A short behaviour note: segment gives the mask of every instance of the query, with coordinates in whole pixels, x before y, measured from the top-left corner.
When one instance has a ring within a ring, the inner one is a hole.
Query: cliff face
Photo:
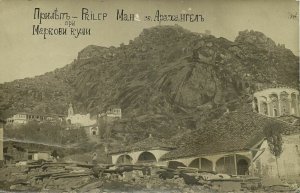
[[[298,57],[294,56],[291,51],[281,45],[277,45],[269,38],[260,32],[248,31],[240,32],[235,42],[205,34],[193,33],[178,26],[158,26],[148,29],[144,29],[142,33],[127,45],[122,44],[118,47],[111,47],[89,46],[82,50],[74,62],[62,68],[34,78],[18,80],[0,85],[0,111],[3,118],[18,111],[27,111],[66,114],[68,102],[73,102],[76,111],[98,113],[111,105],[119,105],[126,118],[130,119],[138,117],[141,121],[146,119],[147,127],[174,127],[179,128],[186,127],[196,127],[199,121],[199,116],[203,117],[222,105],[239,99],[246,94],[250,94],[258,84],[280,84],[294,87],[298,86]],[[186,121],[184,117],[188,117]]]

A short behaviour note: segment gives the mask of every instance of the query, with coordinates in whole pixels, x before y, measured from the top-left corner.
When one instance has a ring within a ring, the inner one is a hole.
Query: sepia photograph
[[[289,0],[95,0],[0,0],[0,51],[1,55],[0,72],[0,192],[63,193],[264,193],[300,193],[300,110],[299,77],[299,1]]]

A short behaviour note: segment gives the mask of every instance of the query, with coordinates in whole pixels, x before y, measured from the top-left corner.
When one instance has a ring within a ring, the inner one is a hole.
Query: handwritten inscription
[[[82,20],[105,20],[105,18],[106,18],[108,14],[104,12],[96,13],[86,8],[82,8]]]
[[[117,20],[124,21],[134,21],[135,15],[134,13],[126,13],[123,9],[121,10],[117,9]]]
[[[189,22],[200,23],[205,21],[204,16],[201,14],[190,13],[178,14],[172,14],[164,13],[159,10],[154,11],[152,15],[148,15],[144,16],[137,13],[131,12],[127,10],[121,9],[117,9],[115,13],[109,13],[105,11],[97,9],[81,8],[81,12],[79,16],[70,13],[65,11],[61,11],[57,8],[53,10],[44,10],[40,8],[34,8],[33,19],[38,22],[32,26],[32,35],[41,36],[45,39],[49,36],[67,36],[69,35],[77,38],[81,36],[90,36],[92,33],[92,29],[89,27],[81,26],[85,23],[94,22],[101,22],[108,21],[113,22],[114,20],[118,22],[177,22]],[[51,25],[47,24],[49,20],[57,21],[58,26],[53,26],[55,22],[51,22]],[[79,27],[76,27],[78,21],[82,21]]]

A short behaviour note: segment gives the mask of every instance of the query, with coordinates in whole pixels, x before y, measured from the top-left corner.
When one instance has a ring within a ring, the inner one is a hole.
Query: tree
[[[267,141],[271,154],[275,156],[278,177],[280,178],[279,170],[278,165],[278,159],[283,151],[283,142],[281,134],[282,132],[281,128],[279,124],[274,122],[270,122],[265,126],[264,130],[264,134],[267,140]]]

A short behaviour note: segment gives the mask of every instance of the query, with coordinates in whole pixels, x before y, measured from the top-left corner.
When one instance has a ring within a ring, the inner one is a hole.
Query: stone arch
[[[268,115],[268,108],[267,101],[267,97],[261,96],[260,99],[260,110],[261,112],[259,113],[263,114]]]
[[[200,168],[200,163],[199,159],[201,158],[197,158],[193,160],[188,166],[188,167],[199,168]]]
[[[217,160],[216,165],[216,172],[221,173],[223,173],[231,175],[248,175],[249,173],[250,162],[251,162],[249,158],[245,156],[237,154],[233,155],[225,156]]]
[[[275,116],[279,116],[279,102],[278,95],[274,93],[273,94],[269,94],[271,95],[269,96],[271,100],[271,111],[270,111],[272,116],[277,117]]]
[[[234,156],[230,155],[232,156],[225,156],[218,159],[216,163],[216,172],[221,173],[232,175],[235,174],[235,165]]]
[[[186,165],[181,162],[177,161],[169,161],[168,164],[168,168],[177,169],[179,167],[186,167]]]
[[[262,103],[261,101],[261,112],[266,115],[268,115],[268,107],[267,103],[263,101]]]
[[[116,163],[117,165],[124,164],[133,164],[133,158],[131,156],[127,154],[122,154],[124,155],[120,155],[117,160]]]
[[[156,156],[152,153],[147,151],[145,152],[143,152],[138,156],[137,163],[150,163],[157,162]]]
[[[296,93],[291,93],[291,112],[289,112],[293,115],[297,115],[296,116],[298,115],[298,110],[297,105],[298,107],[297,101],[297,97]]]
[[[237,169],[237,175],[248,175],[249,173],[250,161],[251,163],[250,159],[242,155],[238,155],[237,153],[236,157]]]
[[[205,158],[197,158],[191,162],[188,166],[189,167],[197,168],[203,171],[212,171],[213,169],[213,163],[209,160]]]
[[[237,164],[237,174],[240,175],[244,175],[248,174],[249,170],[248,171],[249,166],[247,161],[244,159],[242,159],[238,161]]]
[[[91,130],[91,132],[90,132],[92,136],[94,136],[98,135],[98,128],[96,127],[92,127]]]
[[[280,94],[280,103],[281,115],[288,115],[290,114],[289,103],[288,97],[289,95],[286,91],[282,91]]]

